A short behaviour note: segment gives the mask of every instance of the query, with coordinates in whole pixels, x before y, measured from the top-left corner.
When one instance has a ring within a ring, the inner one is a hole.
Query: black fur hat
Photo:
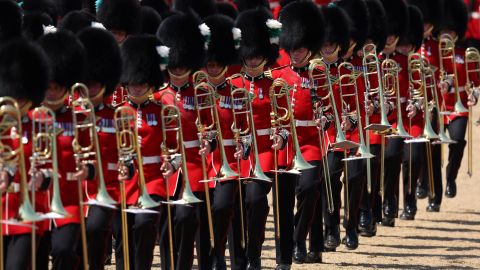
[[[280,38],[280,46],[288,52],[289,51],[304,47],[314,54],[318,52],[322,45],[324,34],[324,22],[323,15],[314,3],[310,1],[300,1],[296,2],[293,2],[285,6],[281,11],[279,19],[282,24],[282,30]]]
[[[193,14],[183,13],[175,13],[165,19],[161,24],[157,32],[157,36],[164,45],[170,48],[168,60],[168,67],[171,68],[183,67],[195,71],[201,68],[205,64],[206,58],[206,53],[205,46],[206,40],[200,30],[201,22],[197,16]]]
[[[140,5],[138,0],[104,0],[100,6],[97,13],[97,17],[100,22],[109,30],[125,31],[128,34],[137,34],[140,30],[140,20],[141,12]]]
[[[270,9],[269,1],[267,0],[234,0],[235,5],[236,3],[237,9],[240,13],[247,10],[254,9],[261,7],[268,9]]]
[[[146,6],[151,7],[157,11],[160,15],[163,18],[167,17],[165,15],[170,13],[170,6],[163,0],[143,0],[139,3],[143,6]]]
[[[86,82],[98,82],[106,87],[106,96],[113,92],[119,81],[122,71],[122,60],[119,46],[111,33],[102,29],[91,27],[84,29],[77,34],[85,49],[87,62]]]
[[[387,19],[387,37],[391,35],[397,36],[401,39],[405,35],[407,31],[408,15],[407,6],[404,0],[381,0],[385,10]]]
[[[442,0],[443,4],[443,11],[442,22],[441,30],[452,30],[458,35],[458,39],[461,40],[465,35],[467,29],[468,19],[468,8],[463,0]]]
[[[240,37],[241,33],[239,29],[235,30],[234,29],[234,21],[230,18],[224,15],[216,15],[210,16],[205,19],[204,22],[211,30],[211,37],[208,48],[207,53],[207,61],[214,61],[218,62],[221,66],[228,66],[233,64],[237,62],[238,56],[236,46],[238,47],[240,44]],[[236,36],[237,40],[234,40],[234,31]]]
[[[20,7],[13,1],[7,0],[0,0],[0,44],[10,39],[18,37],[21,35],[22,20],[22,16]]]
[[[279,56],[279,47],[277,44],[270,42],[270,36],[269,29],[267,26],[267,21],[272,19],[272,15],[267,9],[261,8],[251,9],[240,13],[235,23],[235,24],[242,32],[242,38],[239,53],[239,57],[243,60],[250,57],[259,56],[263,56],[267,61],[267,66],[273,64]]]
[[[423,40],[423,17],[420,9],[412,5],[408,5],[408,29],[407,33],[403,38],[399,40],[399,44],[403,45],[410,44],[414,45],[414,50],[417,51],[421,47]]]
[[[23,9],[25,14],[27,14],[31,12],[43,12],[47,14],[51,17],[54,26],[57,26],[58,12],[55,2],[52,0],[24,0],[22,5],[22,9]]]
[[[335,4],[330,4],[321,8],[322,13],[325,19],[325,42],[332,43],[332,44],[336,43],[340,48],[339,53],[339,57],[343,56],[348,50],[350,46],[350,22],[347,13],[341,8]]]
[[[369,12],[367,4],[365,0],[341,0],[335,3],[346,11],[349,16],[351,23],[351,37],[357,44],[356,49],[361,49],[364,45],[367,37],[369,24]]]
[[[60,17],[64,17],[67,14],[73,11],[82,9],[82,0],[55,0],[58,14]]]
[[[161,58],[157,51],[157,47],[161,46],[161,42],[153,35],[134,35],[127,38],[121,47],[121,51],[123,63],[123,70],[121,78],[121,82],[124,84],[132,83],[139,84],[147,84],[150,86],[157,88],[163,84],[163,74],[160,67],[161,62]]]
[[[217,13],[225,15],[233,19],[234,20],[236,19],[238,15],[238,11],[237,10],[231,3],[227,2],[217,2],[216,5]]]
[[[47,56],[39,46],[23,38],[19,38],[6,43],[0,50],[0,96],[9,96],[15,98],[25,98],[30,100],[36,105],[40,104],[44,97],[49,81],[49,69]]]
[[[22,30],[23,36],[35,41],[39,39],[40,37],[44,35],[44,31],[43,26],[48,26],[54,24],[52,20],[48,14],[41,12],[32,12],[23,16],[23,21]]]
[[[375,44],[377,49],[377,52],[381,52],[384,48],[386,43],[387,36],[386,21],[387,20],[385,11],[382,4],[379,0],[366,0],[369,11],[370,16],[369,17],[369,28],[368,32],[367,39],[371,39]]]
[[[83,29],[91,26],[93,21],[94,23],[96,20],[95,16],[88,12],[84,10],[78,10],[70,12],[60,21],[58,29],[63,30],[70,31],[75,34],[82,30]]]
[[[439,28],[441,23],[442,17],[442,0],[408,0],[407,2],[411,5],[413,5],[419,8],[423,16],[424,23],[431,23],[434,27],[435,28]]]
[[[216,9],[215,0],[175,0],[173,3],[173,9],[174,11],[187,13],[191,11],[195,12],[199,17],[203,19],[216,13]]]
[[[42,48],[43,48],[49,59],[49,63],[52,69],[52,76],[51,81],[67,88],[70,88],[74,84],[78,82],[84,82],[86,70],[86,56],[84,48],[79,39],[70,32],[66,31],[57,31],[57,32],[44,35],[38,40]]]
[[[162,19],[161,17],[156,10],[148,6],[142,6],[141,9],[141,28],[140,33],[145,34],[150,34],[155,35],[156,32],[158,28],[161,23]]]

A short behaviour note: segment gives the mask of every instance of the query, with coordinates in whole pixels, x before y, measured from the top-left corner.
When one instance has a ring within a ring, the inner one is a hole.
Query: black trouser
[[[243,215],[244,223],[244,231],[243,233],[246,238],[247,235],[247,228],[245,207],[246,185],[245,183],[242,183],[242,195],[244,196],[242,199],[242,204],[240,204],[240,199],[238,196],[235,198],[234,211],[233,215],[230,229],[228,235],[229,250],[230,254],[231,270],[241,270],[245,269],[246,265],[246,248],[241,246],[242,237],[241,218],[241,214],[240,207],[243,206],[244,216]],[[248,242],[248,239],[244,240]]]
[[[234,205],[238,195],[238,188],[239,184],[237,180],[232,181],[218,182],[213,193],[212,215],[215,241],[214,256],[222,260],[224,259],[227,239],[228,233],[234,212]]]
[[[211,252],[207,214],[206,204],[203,202],[190,205],[179,205],[175,206],[174,229],[175,248],[177,256],[176,267],[177,270],[186,269],[191,269],[192,267],[194,256],[194,245],[196,241],[198,269],[202,270],[211,268],[211,262],[210,258]],[[194,192],[196,197],[204,201],[205,196],[205,192]]]
[[[362,211],[368,211],[372,210],[373,222],[380,222],[382,219],[382,198],[379,193],[380,189],[380,181],[381,159],[381,144],[376,144],[374,145],[370,145],[370,153],[376,156],[370,159],[371,177],[371,192],[369,195],[367,185],[367,179],[365,182],[362,199],[361,200],[361,205],[360,207]]]
[[[449,148],[448,163],[446,170],[446,182],[455,182],[456,180],[463,156],[466,143],[465,137],[467,128],[468,121],[468,117],[458,117],[447,125],[448,132],[451,139],[456,141],[457,143],[453,144],[449,144]]]
[[[23,270],[30,269],[31,263],[31,234],[22,234],[16,235],[4,236],[4,251],[5,265],[5,269],[19,270]]]
[[[107,241],[111,241],[111,224],[113,216],[114,210],[109,208],[102,207],[96,206],[90,206],[88,212],[88,216],[86,219],[87,236],[88,248],[88,257],[89,265],[90,269],[95,270],[104,268],[105,259],[108,243]]]
[[[37,270],[48,270],[49,268],[49,257],[51,250],[52,245],[51,238],[51,232],[49,231],[45,231],[43,235],[41,237],[37,237],[38,244],[37,255],[37,259],[36,266]]]
[[[272,194],[273,198],[275,233],[276,255],[276,260],[277,264],[292,264],[293,246],[294,218],[295,196],[295,186],[300,175],[285,173],[280,173],[278,176],[278,212],[277,214],[276,199],[277,192],[275,183],[273,183],[273,190]],[[278,235],[277,218],[279,223],[280,235]],[[274,177],[271,178],[275,181]]]
[[[70,270],[73,269],[77,269],[80,262],[77,252],[77,246],[81,246],[80,237],[80,224],[68,224],[59,228],[54,227],[51,234],[52,250],[51,250],[53,269],[59,270],[60,269]]]
[[[360,204],[363,194],[363,190],[365,185],[366,177],[366,159],[358,159],[356,160],[348,161],[346,169],[347,176],[348,190],[348,216],[345,216],[345,220],[344,225],[345,229],[350,230],[357,230],[359,219],[359,214]],[[356,149],[352,149],[352,153],[356,153]],[[346,193],[347,189],[343,192]]]
[[[295,191],[297,200],[297,211],[295,215],[295,227],[293,237],[294,243],[305,242],[307,236],[312,224],[316,206],[319,199],[321,182],[320,178],[321,168],[321,161],[310,161],[309,163],[316,168],[304,171],[303,171],[301,176],[297,183]]]
[[[426,143],[413,143],[411,144],[404,144],[404,152],[402,165],[403,175],[403,193],[404,203],[403,205],[404,209],[408,208],[414,211],[417,211],[416,196],[415,192],[417,183],[416,179],[421,175],[422,171],[426,171],[427,167],[427,163],[423,163],[425,155],[425,151]]]
[[[144,214],[146,213],[137,214],[127,213],[128,231],[128,237],[130,268],[138,270],[143,269],[152,269],[153,253],[157,237],[158,229],[160,225],[160,220],[166,223],[166,210],[165,206],[160,206],[151,209],[159,212],[159,214]],[[115,243],[115,247],[116,269],[120,270],[124,269],[123,248],[122,230],[121,221],[121,215],[118,210],[114,215],[113,229],[113,233],[116,240]],[[163,200],[162,197],[155,195],[150,195],[154,201],[159,202]],[[162,242],[166,240],[160,239]]]
[[[345,162],[341,160],[345,157],[344,152],[329,152],[327,156],[329,169],[332,192],[334,209],[333,213],[329,213],[327,205],[326,194],[323,194],[324,196],[323,206],[324,210],[323,210],[325,226],[325,232],[328,236],[330,228],[334,228],[340,224],[341,193],[342,190],[341,175],[343,171]]]
[[[403,152],[404,144],[404,138],[392,138],[387,138],[387,144],[385,149],[384,190],[383,210],[383,214],[388,217],[391,218],[397,217],[398,210],[399,192],[399,183]]]

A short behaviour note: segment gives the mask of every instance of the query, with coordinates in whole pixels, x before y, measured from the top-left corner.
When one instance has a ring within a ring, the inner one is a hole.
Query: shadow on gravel
[[[433,220],[427,219],[417,219],[415,220],[422,221],[435,222],[435,223],[439,222],[443,223],[456,224],[466,225],[473,226],[480,226],[480,221],[462,220],[437,220],[431,219]]]
[[[467,266],[457,266],[459,265],[451,266],[443,266],[439,267],[437,266],[433,267],[423,265],[419,265],[411,264],[407,265],[387,264],[369,264],[363,263],[359,264],[351,263],[339,263],[338,266],[349,267],[357,267],[366,269],[370,269],[374,268],[379,269],[475,269],[475,268]]]
[[[475,229],[463,228],[447,228],[437,227],[419,226],[404,226],[404,225],[400,227],[418,229],[435,231],[454,232],[476,232],[476,233],[480,232],[480,230]]]

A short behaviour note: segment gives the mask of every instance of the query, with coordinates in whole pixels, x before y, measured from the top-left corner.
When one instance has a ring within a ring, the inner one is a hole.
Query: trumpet
[[[473,88],[477,88],[480,86],[473,84],[480,81],[480,54],[477,48],[470,47],[466,49],[465,56],[465,62],[467,82],[466,84],[470,89],[471,93]],[[473,173],[473,163],[472,165],[473,159],[472,160],[473,152],[473,144],[472,146],[473,133],[472,106],[469,106],[468,131],[467,137],[468,145],[468,168],[467,172],[470,178]]]
[[[450,78],[454,80],[455,93],[456,101],[454,107],[454,113],[461,113],[468,112],[468,108],[467,110],[462,103],[460,96],[455,58],[455,42],[451,36],[447,34],[441,35],[439,40],[440,68],[440,75],[442,79]],[[452,66],[452,71],[449,72],[446,68],[447,64]],[[450,114],[453,112],[444,112],[441,114]]]
[[[321,120],[322,116],[331,108],[331,94],[332,96],[331,87],[330,74],[324,62],[320,59],[314,59],[310,61],[309,68],[309,76],[311,83],[312,90],[311,91],[314,116],[316,120]],[[333,194],[331,186],[331,181],[329,171],[329,167],[327,155],[327,151],[324,144],[325,140],[324,131],[320,129],[318,133],[320,144],[319,142],[320,149],[326,156],[322,160],[322,166],[324,178],[326,195],[327,207],[328,213],[333,213],[334,209]],[[321,97],[317,95],[317,91],[320,91],[328,93]],[[318,85],[318,81],[323,84]],[[325,105],[324,106],[324,102],[329,104]]]

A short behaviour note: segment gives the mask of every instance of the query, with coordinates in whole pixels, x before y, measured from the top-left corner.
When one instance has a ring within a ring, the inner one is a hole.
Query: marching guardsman
[[[66,217],[53,220],[53,226],[51,230],[51,255],[53,259],[53,268],[58,269],[76,269],[79,262],[77,250],[80,246],[80,214],[79,196],[76,181],[93,180],[95,173],[95,167],[91,165],[80,165],[77,172],[72,143],[74,139],[73,117],[71,109],[65,106],[65,101],[69,94],[70,88],[74,83],[83,81],[86,69],[86,56],[83,46],[79,40],[69,32],[58,31],[44,35],[38,42],[45,51],[49,59],[53,72],[45,97],[43,104],[55,113],[57,127],[63,131],[57,137],[58,172],[51,172],[59,174],[61,202],[68,213]],[[44,180],[49,179],[53,175],[47,175]]]
[[[159,226],[165,226],[167,219],[167,214],[165,205],[160,206],[160,201],[165,201],[167,196],[166,183],[167,178],[171,187],[175,185],[175,179],[169,179],[172,174],[173,170],[179,168],[175,161],[166,161],[162,158],[161,143],[162,145],[161,103],[153,98],[153,94],[163,83],[163,76],[160,66],[163,60],[156,49],[162,44],[154,35],[134,35],[127,38],[121,47],[123,66],[121,81],[128,93],[127,100],[123,105],[133,108],[136,113],[136,125],[138,132],[138,146],[141,152],[142,164],[134,164],[137,169],[133,175],[129,173],[121,177],[120,181],[126,181],[126,197],[127,205],[147,208],[160,213],[128,213],[128,241],[131,267],[137,269],[151,269],[153,260],[153,254]],[[115,249],[117,261],[117,269],[123,269],[123,261],[122,242],[126,239],[121,239],[120,226],[120,221],[116,221],[114,228],[114,234],[116,238],[116,245]],[[152,202],[151,206],[143,205],[138,205],[139,197],[149,197]],[[147,194],[141,194],[140,178],[144,176]],[[160,234],[160,244],[168,243],[166,235]],[[138,166],[143,166],[143,176],[139,170]],[[124,164],[122,168],[129,167]]]
[[[298,263],[314,263],[321,262],[321,252],[323,248],[323,242],[316,248],[311,246],[307,256],[306,239],[312,222],[316,206],[321,210],[320,187],[321,161],[324,155],[319,138],[319,131],[315,122],[314,111],[315,99],[317,94],[310,81],[308,71],[309,61],[315,57],[323,42],[323,16],[317,6],[309,1],[302,1],[285,5],[280,14],[280,20],[282,24],[282,31],[280,39],[280,45],[289,54],[290,64],[286,68],[294,71],[300,77],[300,81],[295,85],[291,94],[293,114],[295,118],[298,141],[303,156],[315,169],[304,170],[296,186],[295,191],[297,199],[297,210],[294,221],[295,228],[293,233],[294,249],[293,259]],[[289,237],[289,235],[282,234],[282,237]],[[319,225],[323,227],[322,218]]]
[[[213,15],[205,18],[204,23],[210,28],[211,36],[207,52],[207,61],[204,69],[208,76],[207,81],[214,90],[217,96],[217,108],[223,141],[224,152],[227,159],[228,164],[223,164],[221,153],[217,150],[211,154],[210,173],[210,177],[216,177],[222,167],[228,166],[239,173],[239,169],[237,166],[237,156],[241,153],[236,154],[237,143],[241,144],[241,138],[236,138],[232,130],[232,125],[234,122],[232,106],[239,106],[232,101],[230,83],[226,79],[226,75],[231,65],[237,64],[238,58],[238,50],[241,38],[241,30],[234,27],[234,21],[230,18],[224,15]],[[241,224],[232,224],[232,220],[234,213],[240,216],[237,218],[243,218],[240,211],[234,211],[237,206],[236,201],[243,200],[243,196],[239,197],[238,188],[243,186],[238,184],[239,179],[227,179],[219,181],[211,182],[210,185],[214,187],[212,194],[213,202],[211,207],[213,223],[214,239],[214,249],[212,263],[212,268],[217,270],[226,269],[225,252],[228,233],[230,226],[241,226]],[[244,116],[236,115],[237,124],[240,128],[245,119]],[[245,144],[245,151],[241,151],[243,159],[243,153],[248,154],[248,148]],[[234,241],[231,245],[242,245]],[[244,204],[237,203],[239,207]]]
[[[201,200],[205,199],[205,193],[203,180],[202,169],[202,155],[207,155],[215,149],[216,145],[215,135],[208,132],[202,133],[200,139],[196,124],[197,112],[195,103],[194,86],[191,80],[193,74],[204,65],[206,53],[205,49],[208,44],[209,30],[195,15],[188,13],[177,13],[164,20],[157,31],[157,35],[163,44],[169,48],[167,69],[169,76],[169,83],[161,89],[154,97],[159,101],[166,92],[171,92],[175,100],[166,100],[167,103],[175,103],[180,111],[184,146],[185,150],[185,159],[188,175],[182,175],[182,170],[172,177],[180,179],[184,177],[187,179],[195,197]],[[210,255],[209,230],[207,216],[207,210],[206,203],[196,201],[195,203],[175,205],[175,214],[173,222],[174,226],[175,258],[176,269],[190,269],[193,263],[194,255],[194,245],[196,241],[199,269],[211,269]],[[180,181],[177,190],[177,195],[187,187],[181,185]]]
[[[326,65],[329,70],[332,87],[332,97],[338,110],[342,109],[342,104],[338,84],[331,80],[338,79],[338,65],[342,62],[342,58],[348,51],[350,47],[350,31],[349,18],[345,11],[335,4],[331,4],[321,9],[324,17],[326,25],[325,42],[321,48],[320,53]],[[336,137],[337,128],[335,124],[335,115],[333,112],[328,118],[328,128],[326,131],[325,139],[328,146],[327,158],[330,178],[333,202],[333,211],[330,213],[326,204],[323,204],[323,213],[325,225],[325,237],[324,248],[328,251],[334,251],[340,244],[340,217],[341,197],[342,183],[340,178],[344,169],[344,163],[341,159],[345,158],[343,149],[333,147]],[[321,235],[315,230],[321,230],[319,219],[323,216],[319,214],[315,214],[314,221],[310,231],[310,246],[317,246],[322,242]],[[324,190],[322,196],[326,196],[323,202],[327,202],[327,190]],[[329,98],[329,103],[333,108],[333,104]],[[325,84],[328,82],[317,82],[320,84]],[[349,122],[354,120],[348,117]]]
[[[120,78],[122,71],[122,61],[119,47],[113,35],[107,31],[99,28],[88,27],[78,33],[78,37],[82,43],[85,49],[87,57],[87,75],[85,81],[89,91],[89,98],[95,108],[95,114],[98,119],[97,130],[100,148],[97,153],[101,154],[103,176],[107,191],[111,198],[116,202],[120,202],[119,197],[119,187],[117,177],[117,152],[112,150],[116,148],[116,143],[114,121],[114,108],[104,100],[115,90]],[[92,205],[88,207],[86,214],[86,224],[88,243],[89,265],[92,269],[102,269],[105,261],[105,252],[107,245],[107,241],[111,241],[112,225],[112,219],[115,211],[111,208]],[[86,191],[85,202],[96,198],[100,179],[97,174],[97,180],[84,182],[84,188]]]
[[[361,236],[371,237],[376,235],[376,230],[377,223],[382,221],[382,199],[379,194],[380,186],[380,173],[381,151],[381,136],[372,131],[368,131],[370,152],[374,157],[370,159],[371,165],[371,193],[368,192],[368,185],[363,190],[362,202],[360,207],[359,228]],[[370,43],[376,45],[377,52],[383,51],[385,45],[387,36],[386,25],[386,19],[385,10],[380,0],[367,0],[367,5],[369,10],[369,14],[379,14],[375,16],[369,16],[369,28],[366,45]],[[380,123],[380,112],[378,106],[373,106],[372,102],[367,101],[369,123]],[[363,51],[358,55],[363,57]],[[373,83],[372,88],[378,85]],[[373,77],[373,82],[377,79]],[[365,91],[371,90],[366,88]]]
[[[399,120],[397,117],[397,96],[400,97],[400,104],[406,104],[409,81],[408,78],[408,60],[401,56],[397,56],[396,47],[400,39],[404,39],[407,32],[408,14],[406,3],[402,0],[381,0],[386,11],[387,21],[386,27],[387,31],[387,39],[385,47],[380,53],[379,58],[383,84],[383,89],[385,98],[388,120],[397,131],[405,128],[398,126]],[[382,226],[394,226],[394,220],[398,215],[398,202],[399,198],[397,197],[402,159],[403,144],[404,138],[398,137],[391,137],[385,138],[386,142],[384,157],[384,186],[383,213]],[[398,81],[399,89],[391,83],[383,79],[388,70],[384,70],[384,60],[393,60],[396,67],[394,81]],[[398,63],[399,58],[403,59],[402,63]],[[387,93],[387,90],[393,90],[392,93]],[[400,91],[398,95],[396,91]]]
[[[402,69],[399,73],[399,90],[402,101],[404,97],[408,98],[407,102],[401,102],[401,111],[403,124],[405,129],[412,138],[417,138],[423,135],[424,125],[424,115],[421,108],[421,103],[410,90],[409,69],[409,61],[408,59],[410,54],[418,51],[421,47],[423,39],[423,17],[421,11],[413,5],[408,5],[408,26],[406,35],[398,41],[396,50],[397,54],[394,58]],[[415,193],[417,180],[422,171],[427,169],[426,164],[422,164],[425,153],[425,143],[414,143],[410,144],[404,143],[403,146],[402,168],[403,178],[403,211],[399,218],[403,220],[413,220],[417,210],[416,198]],[[399,201],[399,191],[395,195]]]
[[[21,141],[12,141],[13,150],[19,143],[23,143],[23,155],[25,159],[25,171],[21,172],[18,164],[0,163],[0,189],[2,193],[3,213],[2,220],[19,219],[18,212],[22,200],[19,187],[20,178],[22,173],[27,174],[27,179],[36,179],[35,176],[42,173],[30,171],[30,164],[29,159],[32,154],[32,127],[30,111],[41,103],[48,85],[49,71],[48,60],[43,50],[36,45],[24,39],[18,39],[6,42],[0,51],[0,97],[10,97],[16,100],[20,109],[22,134]],[[29,269],[32,263],[31,250],[31,227],[2,224],[2,229],[5,259],[4,264],[5,269]],[[37,212],[48,212],[47,197],[49,182],[32,184],[30,188],[34,188],[36,193],[35,197],[34,208]],[[37,243],[48,227],[48,221],[35,222],[37,238]],[[41,261],[48,262],[48,254],[39,251],[37,255],[37,266]],[[44,255],[40,261],[40,254]],[[47,248],[41,245],[40,249]]]
[[[97,19],[106,29],[112,33],[117,41],[121,45],[129,35],[139,34],[141,29],[141,7],[139,1],[135,0],[104,0],[102,1],[97,1],[100,5],[96,7],[97,9]],[[118,106],[120,104],[124,103],[127,94],[123,88],[117,88],[111,96],[111,102],[114,107]]]
[[[261,256],[262,246],[265,239],[265,232],[266,222],[269,210],[267,195],[270,191],[272,184],[267,178],[273,177],[274,163],[274,152],[285,148],[289,134],[287,130],[282,128],[271,134],[272,130],[270,114],[271,110],[269,91],[274,79],[270,72],[266,72],[269,66],[275,63],[278,56],[278,50],[279,32],[281,25],[278,21],[273,20],[270,12],[263,8],[243,11],[236,20],[236,27],[241,28],[242,34],[239,55],[243,65],[242,73],[244,78],[237,78],[231,82],[234,88],[244,87],[256,97],[251,102],[253,118],[255,129],[251,131],[255,137],[256,145],[252,145],[258,154],[257,158],[252,154],[247,162],[241,165],[243,170],[249,171],[251,175],[256,174],[245,187],[245,212],[247,229],[246,250],[244,255],[248,260],[246,268],[250,270],[261,269]],[[277,269],[289,269],[292,254],[290,249],[288,258],[277,253]],[[282,197],[282,201],[289,203],[292,210],[294,202],[294,194],[283,189],[278,192],[288,197]],[[279,172],[278,176],[279,184],[284,181],[287,187],[292,180],[285,174]],[[279,220],[280,226],[287,225],[280,228],[283,234],[293,233],[292,228],[289,229],[288,225]],[[279,213],[280,218],[290,218],[288,208],[286,213]],[[265,180],[263,172],[268,174]],[[283,208],[279,204],[280,212]]]
[[[445,74],[453,74],[454,67],[452,61],[444,60],[443,62],[444,74],[439,74],[440,78],[444,77],[440,82],[440,91],[444,101],[441,101],[444,106],[442,110],[445,110],[454,113],[444,116],[444,123],[452,140],[457,142],[449,145],[449,149],[448,162],[446,172],[446,180],[445,197],[452,198],[456,196],[456,180],[463,156],[464,149],[467,143],[465,137],[468,119],[468,111],[457,111],[457,91],[460,98],[460,101],[464,108],[476,104],[477,98],[477,92],[471,92],[470,97],[466,91],[465,52],[464,48],[460,48],[457,41],[462,41],[465,35],[468,19],[468,15],[467,8],[464,1],[458,0],[454,1],[442,1],[442,16],[443,22],[437,37],[439,41],[443,34],[449,34],[455,43],[455,61],[457,77],[451,76],[445,76]],[[428,211],[438,212],[442,201],[442,182],[441,178],[435,178],[435,198],[429,198]],[[442,61],[440,57],[437,61]]]
[[[363,68],[362,63],[361,53],[366,42],[369,24],[368,17],[370,16],[367,4],[365,0],[345,1],[342,0],[335,3],[346,11],[349,16],[351,21],[350,28],[350,41],[349,48],[343,58],[345,64],[350,63],[354,70],[347,70],[348,65],[339,70],[339,76],[350,75],[355,75],[355,86],[342,86],[342,94],[347,96],[343,99],[346,103],[346,110],[349,115],[348,117],[342,117],[342,126],[346,134],[346,138],[354,142],[359,144],[360,147],[351,149],[349,155],[353,160],[347,161],[346,172],[348,186],[345,187],[346,196],[344,205],[347,209],[343,224],[346,231],[346,236],[342,240],[348,249],[352,250],[357,248],[359,243],[357,230],[359,221],[360,204],[366,180],[366,171],[367,160],[372,158],[365,143],[365,137],[366,133],[364,133],[366,112],[365,107],[365,84],[362,72]],[[342,80],[342,84],[349,82],[348,76]]]

